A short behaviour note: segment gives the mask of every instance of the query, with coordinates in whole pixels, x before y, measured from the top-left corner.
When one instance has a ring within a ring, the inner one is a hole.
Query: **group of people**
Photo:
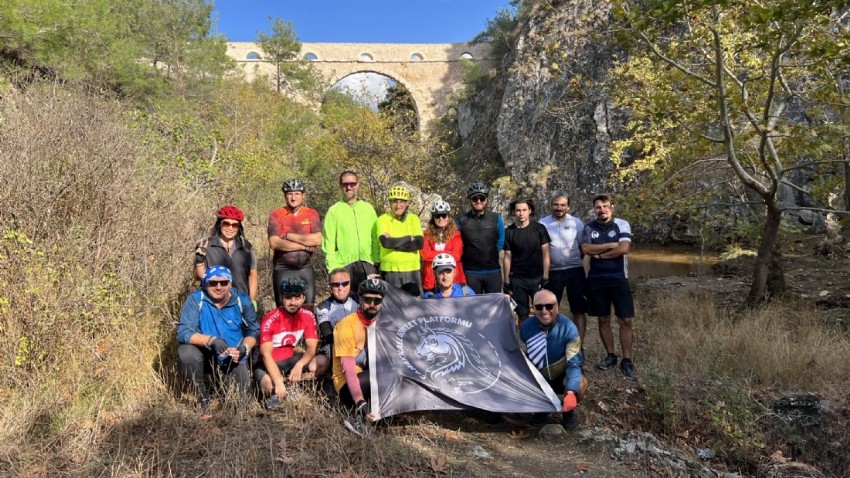
[[[609,196],[600,194],[592,200],[596,219],[585,224],[570,214],[569,197],[558,192],[551,197],[551,214],[535,223],[532,199],[517,199],[509,204],[514,223],[506,227],[500,215],[488,209],[489,188],[482,182],[473,182],[466,191],[470,209],[455,219],[448,202],[440,200],[430,206],[430,218],[424,229],[417,215],[409,212],[410,190],[399,184],[388,190],[389,211],[378,217],[372,205],[358,197],[360,183],[356,172],[346,170],[338,178],[343,197],[329,208],[322,222],[318,211],[305,205],[306,183],[292,178],[282,184],[286,205],[271,212],[268,224],[268,241],[273,253],[273,282],[276,308],[257,320],[257,258],[243,231],[244,212],[233,206],[222,207],[208,238],[197,244],[193,275],[201,281],[201,288],[186,298],[177,330],[179,371],[205,405],[211,400],[204,375],[232,376],[243,391],[249,390],[252,375],[270,408],[288,397],[286,384],[330,373],[340,401],[365,416],[369,392],[368,373],[364,373],[367,327],[377,320],[388,287],[397,287],[412,295],[430,299],[504,293],[512,296],[518,320],[518,335],[529,358],[558,393],[564,393],[563,424],[568,428],[575,427],[574,409],[588,385],[582,374],[583,356],[582,347],[588,314],[598,316],[600,336],[608,354],[596,367],[605,369],[618,365],[611,326],[611,305],[617,315],[622,355],[619,368],[627,379],[637,378],[631,358],[633,305],[627,278],[631,233],[629,223],[613,216],[614,205]],[[330,296],[317,304],[311,256],[321,246],[329,273]],[[573,318],[559,313],[559,304],[565,291]],[[584,256],[589,256],[589,273],[585,275]]]

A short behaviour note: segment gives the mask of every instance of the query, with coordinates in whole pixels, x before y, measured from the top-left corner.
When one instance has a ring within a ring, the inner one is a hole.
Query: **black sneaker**
[[[601,370],[605,370],[609,368],[613,367],[617,365],[618,359],[617,355],[609,353],[601,362],[597,363],[596,367]]]
[[[627,379],[632,380],[637,380],[637,376],[632,361],[629,359],[624,358],[620,364],[620,369],[623,374]]]
[[[273,410],[279,408],[281,404],[281,402],[278,396],[274,394],[271,397],[267,398],[264,402],[265,407],[269,410]]]
[[[578,423],[575,414],[575,410],[562,414],[562,425],[565,429],[569,431],[574,430],[578,427]]]
[[[366,436],[370,434],[369,426],[365,422],[362,416],[358,415],[348,419],[345,419],[343,422],[344,426],[350,431],[360,436]]]

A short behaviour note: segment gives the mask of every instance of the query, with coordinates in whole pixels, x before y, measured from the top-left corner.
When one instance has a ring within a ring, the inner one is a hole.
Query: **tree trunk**
[[[755,264],[753,271],[753,279],[747,302],[748,306],[756,306],[766,301],[769,297],[767,285],[772,265],[775,276],[777,266],[781,275],[781,264],[773,263],[774,251],[778,243],[781,213],[775,199],[767,200],[767,213]]]

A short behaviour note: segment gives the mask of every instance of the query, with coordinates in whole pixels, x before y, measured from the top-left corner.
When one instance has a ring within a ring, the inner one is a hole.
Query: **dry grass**
[[[697,377],[733,377],[748,381],[757,386],[778,387],[786,389],[821,391],[850,382],[850,338],[822,321],[817,311],[807,307],[784,304],[773,304],[760,309],[741,313],[730,313],[716,309],[711,298],[684,296],[663,298],[646,318],[642,336],[650,341],[647,345],[656,368],[671,369],[678,375]]]

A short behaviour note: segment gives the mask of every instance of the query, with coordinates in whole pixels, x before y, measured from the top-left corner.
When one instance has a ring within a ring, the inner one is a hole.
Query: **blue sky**
[[[301,42],[365,43],[451,43],[468,41],[478,33],[484,30],[487,18],[494,18],[499,9],[508,7],[510,0],[267,0],[216,0],[214,15],[218,15],[218,32],[223,34],[231,41],[255,41],[257,31],[269,31],[269,17],[278,17],[292,22]]]

